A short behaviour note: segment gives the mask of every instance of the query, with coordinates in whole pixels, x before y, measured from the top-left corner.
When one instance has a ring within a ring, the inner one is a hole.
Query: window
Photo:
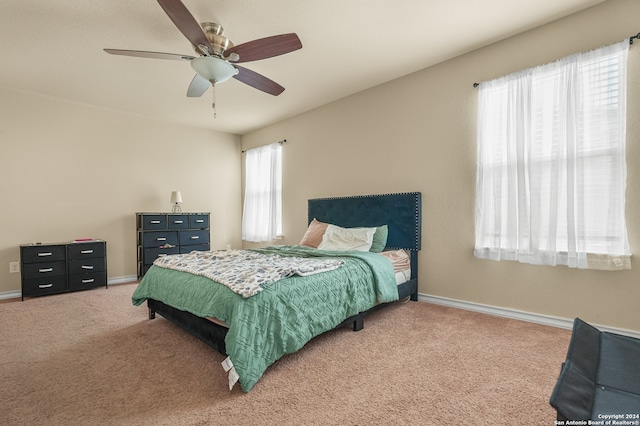
[[[630,254],[625,223],[626,147],[626,67],[629,42],[625,41],[589,52],[570,56],[553,63],[515,73],[480,85],[478,107],[478,135],[475,233],[475,254],[478,258],[515,260],[527,263],[601,269],[630,269]]]
[[[282,235],[282,147],[280,143],[274,143],[269,145],[247,150],[245,162],[245,193],[242,223],[242,239],[248,241],[257,242],[270,241]]]

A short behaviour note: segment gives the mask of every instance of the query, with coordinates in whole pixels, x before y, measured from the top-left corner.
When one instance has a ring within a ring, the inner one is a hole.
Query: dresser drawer
[[[143,230],[160,230],[167,229],[167,215],[145,215],[140,216],[142,224],[139,224]]]
[[[181,231],[179,237],[180,245],[184,245],[201,244],[209,243],[209,230],[188,230],[186,231]]]
[[[151,264],[159,257],[167,255],[175,254],[179,254],[179,247],[175,247],[167,248],[150,248],[144,249],[144,255],[143,264]]]
[[[58,261],[56,262],[45,262],[24,264],[22,273],[24,279],[28,279],[48,277],[63,276],[66,274],[66,261]]]
[[[163,246],[166,244],[174,245],[178,245],[178,231],[167,231],[163,232],[159,231],[157,232],[145,232],[143,236],[143,245],[146,247],[158,247]]]
[[[101,242],[97,242],[93,243],[80,243],[70,244],[68,247],[68,260],[74,260],[88,258],[105,257],[105,243]]]
[[[105,261],[103,257],[101,258],[90,258],[78,260],[72,260],[68,262],[68,274],[79,274],[95,272],[101,272],[105,271]]]
[[[193,251],[208,251],[210,248],[210,244],[206,243],[207,244],[189,245],[184,245],[180,247],[180,253],[183,254],[189,253]]]
[[[56,276],[28,279],[23,279],[22,296],[28,296],[41,295],[64,292],[66,291],[66,278],[63,274],[62,276]]]
[[[168,229],[189,229],[189,215],[168,215]]]
[[[37,245],[32,246],[25,246],[21,247],[21,257],[23,263],[46,262],[65,260],[65,245],[47,245],[43,246]]]
[[[138,267],[138,276],[139,278],[143,277],[150,268],[153,265],[149,264],[139,264]]]
[[[190,228],[208,228],[209,226],[209,215],[205,215],[193,214],[195,215],[190,215],[189,219],[190,223]]]
[[[86,289],[103,286],[106,286],[107,279],[106,278],[106,272],[93,272],[93,273],[74,275],[69,275],[68,286],[69,290],[72,291]]]

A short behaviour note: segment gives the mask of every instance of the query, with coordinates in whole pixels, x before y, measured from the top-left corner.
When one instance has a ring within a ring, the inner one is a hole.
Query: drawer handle
[[[151,219],[150,224],[159,224],[161,223],[160,220],[152,220]]]
[[[157,236],[156,241],[165,241],[168,239],[165,237],[158,237]]]
[[[52,252],[40,252],[36,255],[40,257],[52,256]]]
[[[174,224],[180,224],[185,223],[181,220],[174,220]]]
[[[94,266],[90,265],[82,265],[81,268],[84,269],[90,270],[94,269]]]
[[[90,254],[94,252],[94,250],[90,249],[88,250],[83,250],[79,253],[84,254]]]
[[[41,273],[45,273],[54,271],[53,270],[53,268],[40,268],[39,271]]]
[[[92,283],[96,280],[94,279],[83,279],[81,282],[84,284],[88,283]]]
[[[49,288],[53,286],[53,284],[52,283],[48,284],[41,284],[37,286],[42,289],[47,288]]]
[[[191,236],[190,238],[193,240],[198,239],[199,239],[199,236]]]
[[[205,221],[202,219],[198,219],[194,222],[198,223],[202,223]]]

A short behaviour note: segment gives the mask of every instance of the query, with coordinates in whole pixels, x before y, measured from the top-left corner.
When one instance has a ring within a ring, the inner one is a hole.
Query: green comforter
[[[133,305],[140,305],[148,298],[157,300],[181,310],[203,317],[215,317],[227,323],[229,327],[225,340],[226,350],[237,371],[243,391],[248,392],[260,378],[269,365],[286,354],[296,352],[314,337],[337,326],[345,319],[366,310],[379,303],[397,300],[398,296],[393,268],[389,260],[375,253],[363,252],[341,252],[323,251],[300,246],[276,246],[258,250],[267,253],[277,253],[283,256],[298,256],[302,257],[319,256],[338,257],[345,260],[345,264],[335,270],[305,277],[293,276],[280,280],[252,297],[244,298],[223,285],[204,277],[154,266],[145,275],[132,296]]]

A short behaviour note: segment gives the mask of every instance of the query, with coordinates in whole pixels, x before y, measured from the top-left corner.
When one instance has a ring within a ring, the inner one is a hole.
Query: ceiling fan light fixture
[[[192,68],[201,76],[209,81],[212,81],[216,83],[221,83],[227,80],[237,74],[237,71],[235,67],[226,61],[215,57],[206,56],[192,59],[191,64]]]

